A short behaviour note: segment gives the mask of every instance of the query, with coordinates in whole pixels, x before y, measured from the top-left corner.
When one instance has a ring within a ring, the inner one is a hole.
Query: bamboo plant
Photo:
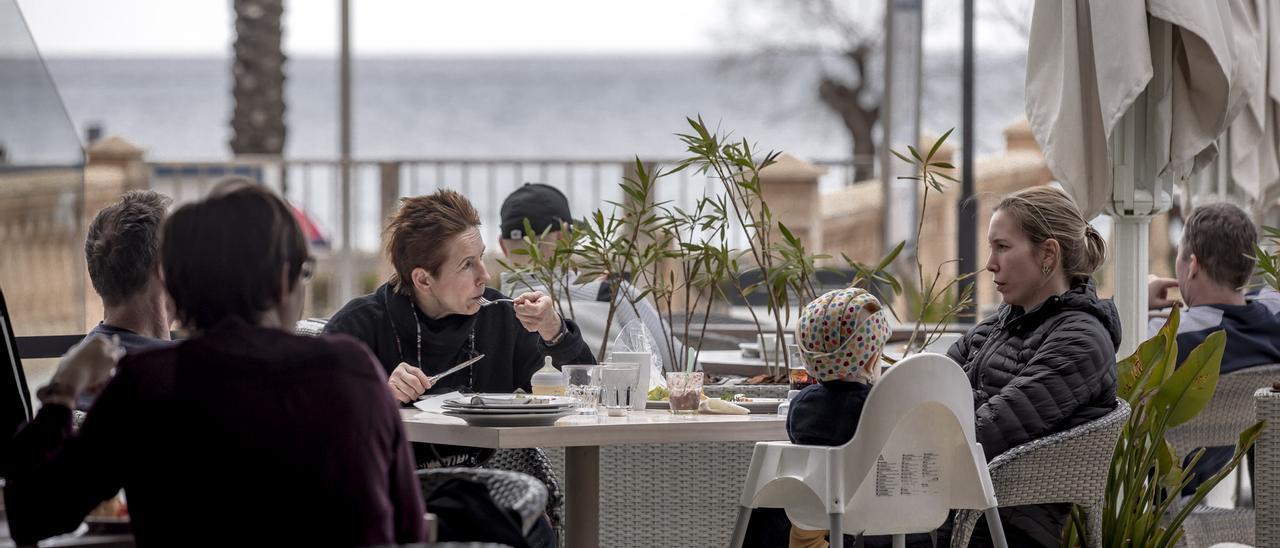
[[[915,235],[916,246],[911,254],[914,261],[915,285],[907,288],[908,304],[914,319],[914,324],[905,349],[906,354],[920,351],[940,338],[946,325],[955,320],[961,312],[973,306],[973,284],[959,285],[965,280],[974,276],[977,272],[965,273],[944,279],[943,272],[947,265],[959,262],[955,260],[942,262],[930,278],[926,278],[926,272],[918,251],[930,194],[944,192],[944,181],[959,182],[945,171],[954,170],[954,165],[934,158],[955,128],[947,131],[935,141],[926,154],[922,154],[913,146],[907,146],[908,154],[890,150],[898,159],[913,166],[915,175],[899,176],[899,180],[913,180],[922,185],[923,191]],[[891,256],[896,258],[904,244],[899,244],[898,249]],[[895,287],[900,293],[902,287]]]

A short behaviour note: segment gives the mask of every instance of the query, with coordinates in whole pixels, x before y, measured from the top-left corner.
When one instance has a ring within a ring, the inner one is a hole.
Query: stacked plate
[[[460,418],[470,425],[502,427],[513,426],[548,426],[553,424],[559,419],[576,413],[576,404],[571,398],[555,396],[535,396],[508,394],[477,394],[447,400],[442,404],[443,414]]]

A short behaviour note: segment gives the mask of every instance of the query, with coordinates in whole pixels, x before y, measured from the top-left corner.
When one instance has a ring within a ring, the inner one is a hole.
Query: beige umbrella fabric
[[[1280,181],[1280,35],[1280,0],[1255,0],[1248,5],[1254,49],[1258,54],[1254,62],[1258,77],[1245,108],[1232,124],[1229,131],[1231,155],[1231,175],[1238,187],[1259,201],[1264,208],[1275,200]]]
[[[1152,77],[1152,71],[1145,10],[1140,2],[1101,2],[1095,7],[1084,1],[1041,0],[1035,4],[1029,42],[1026,83],[1026,112],[1029,124],[1051,170],[1090,218],[1100,213],[1110,199],[1111,187],[1108,144],[1112,132],[1120,118]],[[1100,45],[1103,54],[1094,55]]]
[[[1116,125],[1144,89],[1157,106],[1143,138],[1155,141],[1157,172],[1181,180],[1213,160],[1217,152],[1216,141],[1244,106],[1253,80],[1257,80],[1255,32],[1243,32],[1253,0],[1150,0],[1146,3],[1127,0],[1038,0],[1034,10],[1028,56],[1026,107],[1029,123],[1051,170],[1090,218],[1104,211],[1111,198],[1110,144]],[[1170,83],[1147,89],[1154,76],[1148,25],[1167,24],[1172,26],[1171,74],[1155,80]]]

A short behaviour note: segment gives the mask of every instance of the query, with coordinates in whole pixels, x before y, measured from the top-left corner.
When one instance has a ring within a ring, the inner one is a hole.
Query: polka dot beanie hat
[[[808,373],[821,381],[850,380],[873,381],[877,376],[862,370],[869,360],[877,360],[890,335],[890,326],[877,298],[867,291],[857,288],[846,288],[825,293],[804,307],[796,328],[796,338]]]

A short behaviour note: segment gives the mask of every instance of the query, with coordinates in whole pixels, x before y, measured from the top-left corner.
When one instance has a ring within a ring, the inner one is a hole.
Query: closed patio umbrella
[[[1125,332],[1120,354],[1130,353],[1145,336],[1148,220],[1169,208],[1172,183],[1185,179],[1217,157],[1217,141],[1245,105],[1251,80],[1259,78],[1255,64],[1247,62],[1256,52],[1256,35],[1239,31],[1250,20],[1248,8],[1254,0],[1150,0],[1145,2],[1104,0],[1038,0],[1033,14],[1026,85],[1026,109],[1030,125],[1052,172],[1090,218],[1105,211],[1115,217],[1116,299]]]
[[[1231,177],[1239,188],[1255,200],[1260,214],[1264,214],[1280,197],[1280,157],[1280,35],[1280,3],[1273,0],[1255,0],[1247,13],[1253,20],[1251,26],[1257,57],[1252,60],[1259,75],[1245,108],[1229,129]]]

